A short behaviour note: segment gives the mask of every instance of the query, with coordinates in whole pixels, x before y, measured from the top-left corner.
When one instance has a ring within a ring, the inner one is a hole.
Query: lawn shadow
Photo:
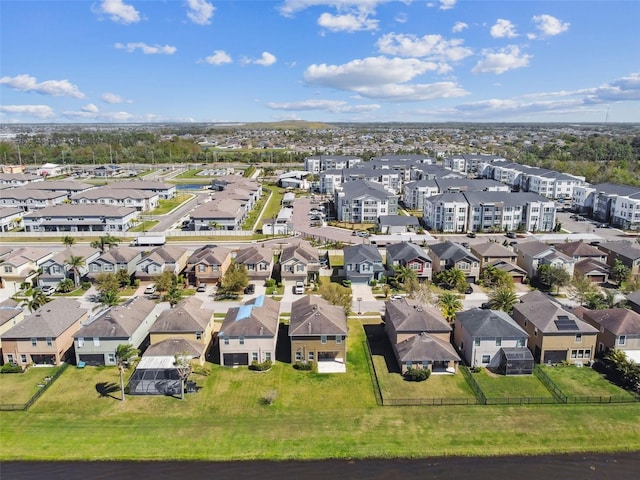
[[[378,324],[370,324],[364,325],[364,329],[371,352],[372,355],[382,356],[384,359],[389,373],[401,373],[400,367],[397,363],[392,347],[384,328],[384,323],[380,323]]]
[[[289,337],[289,325],[284,323],[280,323],[278,334],[276,349],[276,360],[285,363],[291,363],[291,345]]]
[[[95,385],[95,389],[99,394],[101,398],[109,397],[117,400],[121,399],[111,394],[120,391],[119,385],[111,382],[100,382]]]

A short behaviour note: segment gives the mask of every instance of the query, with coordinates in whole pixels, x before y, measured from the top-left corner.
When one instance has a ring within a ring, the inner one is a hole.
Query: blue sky
[[[438,0],[424,1],[349,0],[341,1],[303,0],[163,0],[125,0],[65,1],[1,0],[0,7],[0,119],[2,123],[33,122],[73,123],[84,122],[266,122],[292,119],[333,122],[435,122],[454,121],[491,122],[640,122],[640,2],[635,0],[529,1]]]

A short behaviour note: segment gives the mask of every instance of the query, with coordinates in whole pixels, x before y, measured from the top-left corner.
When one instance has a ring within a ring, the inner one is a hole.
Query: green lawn
[[[282,199],[285,193],[285,189],[272,185],[263,185],[263,188],[272,192],[272,196],[268,203],[262,218],[264,219],[275,218],[279,212],[282,207]]]
[[[24,404],[41,388],[37,385],[44,385],[44,377],[50,377],[58,369],[55,367],[40,367],[28,369],[25,373],[5,374],[0,374],[0,403]]]
[[[520,397],[541,398],[554,398],[548,389],[533,375],[512,375],[508,376],[495,374],[486,369],[482,369],[479,373],[472,374],[487,398],[516,398]]]
[[[159,223],[159,221],[155,220],[144,220],[128,230],[130,232],[146,232]]]
[[[277,362],[269,372],[250,372],[246,368],[228,369],[209,364],[203,369],[208,375],[191,375],[201,389],[184,400],[161,396],[127,396],[125,403],[120,400],[118,372],[114,367],[68,368],[28,412],[0,412],[0,460],[198,460],[221,461],[258,459],[389,458],[416,458],[457,455],[543,454],[548,453],[637,451],[640,447],[640,404],[599,405],[467,406],[441,407],[380,407],[376,404],[363,345],[364,333],[360,322],[350,321],[347,374],[325,375],[296,371],[290,364]],[[260,399],[273,389],[278,397],[272,406],[263,405]],[[451,391],[452,385],[437,385],[439,392]]]
[[[192,199],[193,195],[179,195],[170,199],[162,200],[158,200],[158,206],[153,211],[149,212],[149,215],[163,215],[171,211],[182,204]]]
[[[330,255],[329,258],[329,265],[332,267],[343,267],[344,265],[344,256],[342,255]]]
[[[203,169],[190,169],[174,177],[176,179],[198,179],[200,180],[204,177],[196,175]]]
[[[586,367],[579,368],[574,366],[541,366],[542,369],[551,379],[562,392],[569,397],[594,396],[607,396],[633,397],[631,393],[613,384],[607,380],[605,376],[590,368]]]

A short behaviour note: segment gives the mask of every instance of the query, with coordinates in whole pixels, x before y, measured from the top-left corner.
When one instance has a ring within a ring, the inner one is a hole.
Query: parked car
[[[149,295],[151,295],[155,293],[156,292],[156,288],[155,285],[150,285],[146,287],[144,291],[144,294]]]
[[[397,294],[395,295],[391,295],[390,299],[392,300],[396,300],[404,298],[402,295]]]
[[[517,236],[515,232],[507,232],[506,235],[507,239],[508,238],[514,239],[518,237]]]
[[[255,285],[253,284],[249,284],[244,290],[244,294],[254,294],[255,292]]]
[[[205,283],[200,283],[197,288],[196,291],[199,292],[205,292],[207,287],[207,284]]]
[[[467,286],[464,292],[466,294],[471,294],[473,293],[473,289],[470,285],[468,286]]]
[[[46,295],[51,295],[56,292],[56,288],[52,286],[45,286],[41,288],[41,291]]]
[[[490,309],[491,306],[489,302],[485,302],[481,304],[480,308],[483,309]]]
[[[369,237],[369,232],[365,231],[359,231],[361,232],[357,232],[357,235],[364,238]]]
[[[597,228],[611,228],[610,225],[603,223],[597,225]]]
[[[468,232],[467,235],[467,237],[472,238],[476,238],[476,233],[474,232]]]
[[[304,294],[304,283],[301,281],[296,281],[296,283],[293,289],[293,293],[298,295],[299,294]]]

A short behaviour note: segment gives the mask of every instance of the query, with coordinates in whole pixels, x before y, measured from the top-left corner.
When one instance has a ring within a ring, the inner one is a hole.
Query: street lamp
[[[360,316],[361,312],[361,305],[362,297],[358,297],[357,299],[358,303],[358,313]]]

